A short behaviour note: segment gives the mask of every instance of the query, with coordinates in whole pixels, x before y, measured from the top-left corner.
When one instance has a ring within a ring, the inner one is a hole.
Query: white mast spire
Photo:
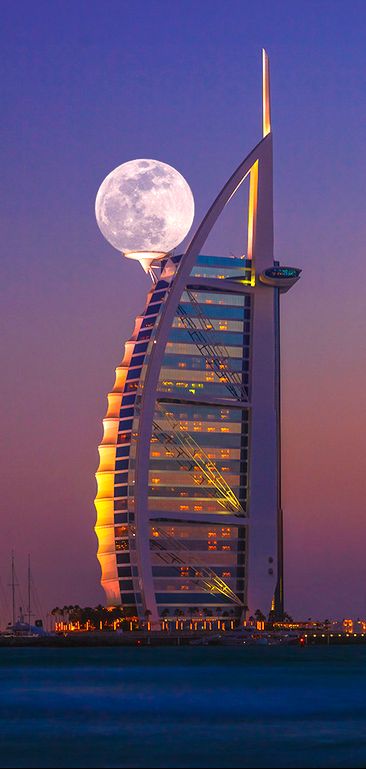
[[[267,136],[271,131],[271,114],[270,91],[269,57],[265,49],[262,49],[262,93],[263,115],[263,137]]]

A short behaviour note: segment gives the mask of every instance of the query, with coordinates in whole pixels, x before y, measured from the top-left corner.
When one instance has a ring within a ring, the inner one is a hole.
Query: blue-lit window
[[[151,303],[157,303],[157,302],[161,303],[166,293],[167,292],[162,290],[160,291],[155,290],[151,298]]]
[[[131,359],[130,367],[137,366],[142,366],[144,362],[145,356],[143,355],[133,355]]]
[[[120,422],[120,428],[119,426],[120,431],[126,432],[127,431],[132,429],[133,421],[132,419],[124,419],[122,418]]]
[[[120,412],[120,418],[123,419],[129,417],[133,417],[134,413],[134,408],[125,408],[123,407]]]
[[[158,314],[160,307],[160,303],[159,305],[155,304],[157,305],[149,306],[145,311],[145,316],[154,316]]]
[[[134,350],[134,354],[139,353],[139,354],[144,352],[146,351],[148,347],[148,343],[144,343],[140,344],[136,344]]]
[[[152,328],[142,331],[140,331],[137,338],[138,342],[140,340],[149,340],[152,332]]]
[[[115,497],[125,497],[128,495],[127,492],[127,485],[125,486],[115,487]]]
[[[121,577],[132,577],[132,573],[131,566],[119,566],[118,571],[118,575]],[[117,557],[117,564],[121,564],[120,558],[120,554],[118,554]]]
[[[126,472],[124,473],[116,473],[115,476],[115,485],[119,484],[123,484],[127,483],[128,477],[128,473]]]
[[[140,378],[139,377],[142,369],[141,368],[130,370],[129,371],[126,378],[127,380]]]
[[[124,554],[119,554],[119,563],[123,563],[126,564],[130,563],[130,557],[129,553],[122,553]]]
[[[122,447],[117,447],[116,452],[116,457],[124,457],[129,456],[130,448],[129,446],[120,446]]]
[[[123,513],[118,513],[114,515],[114,522],[115,524],[126,523],[127,521],[127,515]]]
[[[124,579],[123,577],[120,579],[121,591],[133,591],[133,582],[132,580]],[[118,574],[119,572],[119,566],[118,568]]]
[[[122,460],[117,460],[115,465],[115,469],[118,470],[124,470],[128,469],[129,461],[128,459],[124,459]]]
[[[142,320],[141,328],[153,328],[155,324],[155,320],[157,319],[148,318],[144,318],[143,322]]]
[[[127,500],[123,499],[116,499],[114,503],[114,508],[116,511],[127,510]]]
[[[123,395],[122,402],[122,407],[124,407],[126,405],[132,404],[134,403],[136,398],[136,394],[131,394],[133,395]]]

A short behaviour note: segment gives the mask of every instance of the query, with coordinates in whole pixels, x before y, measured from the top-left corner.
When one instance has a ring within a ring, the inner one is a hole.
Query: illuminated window
[[[231,550],[231,546],[229,545],[222,545],[222,550],[225,551],[229,551]]]
[[[222,577],[230,577],[232,576],[230,571],[223,571],[222,573]]]

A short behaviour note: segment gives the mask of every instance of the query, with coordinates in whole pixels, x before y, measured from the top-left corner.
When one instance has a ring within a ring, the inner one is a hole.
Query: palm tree
[[[259,622],[264,622],[266,619],[265,615],[263,613],[260,609],[257,609],[254,614],[255,619]]]
[[[50,613],[55,618],[55,622],[58,623],[60,620],[60,609],[57,605],[57,607],[53,608]]]

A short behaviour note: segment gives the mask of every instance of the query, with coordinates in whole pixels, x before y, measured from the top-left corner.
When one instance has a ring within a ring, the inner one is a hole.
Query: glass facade
[[[250,409],[251,308],[252,296],[243,288],[251,283],[251,265],[242,258],[221,258],[200,256],[191,274],[192,282],[183,291],[165,349],[160,372],[150,443],[148,514],[150,521],[149,547],[153,585],[159,610],[185,614],[193,607],[205,612],[224,610],[237,617],[245,600],[246,546],[246,513],[248,494],[248,445],[250,434]],[[162,276],[151,293],[132,350],[121,401],[117,439],[114,484],[115,550],[122,605],[142,616],[143,611],[136,545],[136,525],[140,511],[136,509],[134,497],[137,443],[139,432],[140,404],[151,350],[159,332],[159,317],[181,258],[175,257],[163,266]],[[200,285],[199,278],[209,278],[211,286]],[[233,285],[233,277],[237,279],[237,291]],[[229,279],[230,291],[224,289]]]

